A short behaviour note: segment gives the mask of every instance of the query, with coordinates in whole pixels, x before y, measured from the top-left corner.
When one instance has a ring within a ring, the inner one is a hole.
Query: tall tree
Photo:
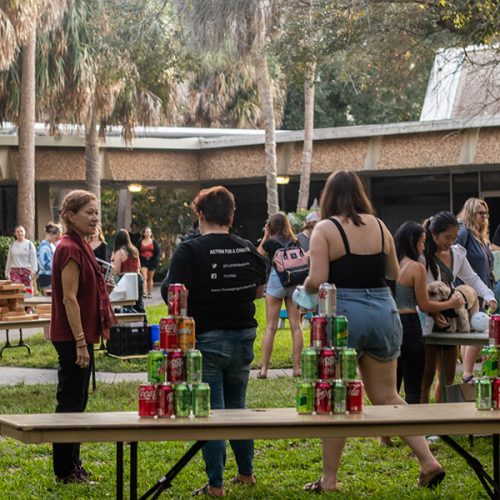
[[[203,50],[210,49],[215,51],[223,47],[232,49],[237,57],[245,58],[251,61],[255,67],[259,94],[265,131],[265,165],[268,215],[272,215],[279,210],[277,183],[277,164],[275,131],[276,125],[273,101],[273,92],[266,50],[267,43],[276,32],[281,4],[278,0],[216,0],[208,2],[201,0],[177,0],[176,4],[181,17],[187,27],[188,37]]]

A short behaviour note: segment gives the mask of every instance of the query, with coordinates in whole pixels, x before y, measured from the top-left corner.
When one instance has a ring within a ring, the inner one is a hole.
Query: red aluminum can
[[[160,349],[176,349],[179,347],[177,330],[178,326],[178,319],[174,316],[169,316],[160,320]]]
[[[500,346],[500,314],[491,315],[489,322],[489,346]]]
[[[187,316],[187,297],[188,293],[186,288],[184,284],[176,283],[174,284],[170,284],[168,288],[168,293],[167,297],[168,301],[168,309],[169,315],[176,316]]]
[[[164,383],[157,386],[157,402],[156,413],[158,417],[163,418],[167,418],[171,417],[174,413],[174,394],[172,385],[169,383]]]
[[[500,378],[496,378],[492,380],[492,408],[495,410],[500,410]]]
[[[334,349],[329,347],[324,348],[320,349],[319,358],[319,379],[335,379],[335,353]]]
[[[143,384],[139,386],[138,397],[139,417],[144,418],[151,418],[156,416],[157,396],[156,389],[153,384]]]
[[[183,317],[178,319],[177,327],[178,347],[184,352],[195,349],[195,320],[191,317]]]
[[[359,413],[363,411],[363,382],[359,380],[356,380],[347,382],[347,393],[346,410],[351,413]]]
[[[311,321],[310,338],[310,347],[321,348],[327,346],[327,318],[323,316],[313,316]]]
[[[166,370],[168,382],[175,383],[184,381],[185,367],[185,361],[183,352],[179,349],[167,351],[166,361],[167,365],[167,370]]]
[[[323,414],[330,414],[332,411],[332,396],[331,385],[329,381],[323,380],[318,380],[315,385],[315,400],[314,407],[316,414],[320,415]]]

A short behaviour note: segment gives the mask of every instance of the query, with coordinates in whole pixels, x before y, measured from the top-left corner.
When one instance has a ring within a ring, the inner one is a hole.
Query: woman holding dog
[[[310,254],[310,270],[304,286],[307,293],[316,293],[323,282],[335,283],[337,290],[337,314],[346,315],[349,322],[349,346],[356,349],[358,357],[358,368],[368,397],[374,405],[400,405],[405,403],[398,394],[396,388],[396,367],[402,340],[402,328],[395,302],[385,280],[396,280],[399,270],[393,238],[385,225],[376,216],[359,177],[351,171],[336,171],[327,180],[321,198],[321,221],[316,225],[311,237]],[[337,475],[346,438],[323,439],[323,473],[321,478],[304,486],[307,491],[334,491],[338,489]],[[445,471],[432,454],[423,435],[401,438],[411,447],[420,464],[419,486],[424,487],[434,487],[444,479]]]
[[[394,295],[403,327],[403,340],[397,368],[397,387],[399,391],[404,380],[405,401],[409,404],[420,404],[425,358],[425,350],[422,335],[422,329],[417,310],[428,313],[434,313],[459,307],[463,304],[463,299],[460,293],[455,293],[447,301],[439,302],[430,300],[427,288],[425,267],[419,260],[424,253],[426,237],[426,232],[423,226],[413,221],[407,221],[397,231],[394,237],[396,250],[399,263],[399,275],[395,285],[395,291]]]
[[[443,211],[433,216],[424,223],[427,234],[424,254],[427,273],[427,284],[436,281],[442,281],[451,288],[457,277],[472,288],[489,303],[490,308],[494,311],[498,306],[493,293],[472,268],[467,259],[467,252],[463,246],[455,244],[459,229],[459,224],[455,216],[450,212]],[[443,389],[441,384],[442,376],[440,372],[444,372],[446,386],[452,384],[455,376],[457,353],[456,346],[442,346],[425,345],[425,366],[422,387],[421,403],[428,403],[430,390],[437,368],[439,373],[434,393],[436,402],[443,402],[442,393]],[[422,328],[424,334],[429,333],[434,329],[445,329],[450,325],[441,312],[430,316],[425,316],[425,321]],[[441,347],[443,348],[443,367],[439,355]]]
[[[488,206],[485,201],[477,198],[469,198],[465,203],[457,218],[462,224],[459,230],[456,242],[464,247],[467,252],[467,259],[473,269],[481,279],[490,289],[494,289],[495,284],[493,274],[493,270],[494,258],[490,248],[489,233],[489,211]],[[464,369],[462,383],[469,383],[473,382],[473,374],[474,364],[482,348],[481,346],[462,346],[461,351]],[[486,309],[487,301],[480,294],[479,298],[481,310]]]

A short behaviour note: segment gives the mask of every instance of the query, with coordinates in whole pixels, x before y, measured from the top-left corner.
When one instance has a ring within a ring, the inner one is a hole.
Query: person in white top
[[[22,225],[18,225],[15,229],[15,236],[16,240],[10,246],[8,252],[5,270],[5,276],[14,283],[24,284],[27,289],[33,290],[33,280],[38,268],[37,252],[33,243],[25,237],[26,233],[25,229]]]
[[[467,259],[467,253],[464,247],[454,244],[459,230],[459,224],[455,216],[450,212],[443,211],[433,216],[424,223],[427,234],[425,252],[425,263],[427,271],[427,284],[436,281],[442,281],[452,287],[457,277],[476,291],[480,297],[487,301],[492,311],[496,310],[498,306],[493,291],[489,289],[473,270]],[[439,373],[434,393],[436,402],[442,402],[441,370],[444,370],[445,381],[446,385],[451,385],[454,381],[457,357],[457,346],[445,346],[425,345],[425,364],[421,396],[421,403],[428,403],[430,390],[437,367]],[[423,316],[422,330],[424,334],[440,329],[445,330],[449,325],[442,312]],[[443,347],[443,366],[438,366],[439,357],[440,347]]]

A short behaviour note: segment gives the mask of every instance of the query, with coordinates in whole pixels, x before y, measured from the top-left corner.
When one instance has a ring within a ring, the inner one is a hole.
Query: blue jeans
[[[203,381],[209,384],[211,389],[211,409],[235,409],[244,408],[251,363],[254,358],[253,346],[256,336],[255,328],[235,330],[214,330],[202,333],[196,340],[196,346],[203,354]],[[226,459],[226,444],[224,440],[207,442],[202,449],[206,472],[210,486],[219,488],[223,487],[223,476]],[[254,440],[229,440],[235,457],[239,473],[243,475],[253,475]]]

